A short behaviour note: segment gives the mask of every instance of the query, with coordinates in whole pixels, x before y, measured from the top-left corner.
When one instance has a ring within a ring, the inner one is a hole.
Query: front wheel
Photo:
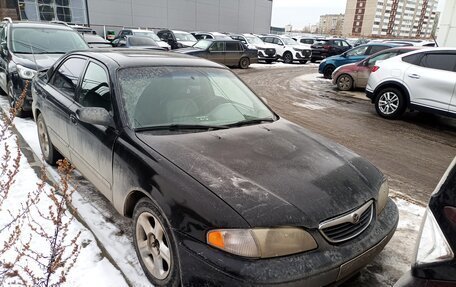
[[[283,59],[284,63],[289,64],[293,63],[293,55],[289,52],[285,52],[283,56]]]
[[[39,142],[43,157],[44,157],[45,161],[51,165],[55,165],[58,160],[62,158],[60,154],[55,148],[52,143],[50,139],[44,119],[42,115],[43,114],[39,114],[37,118],[37,123],[36,121]]]
[[[143,198],[135,205],[133,220],[134,218],[133,232],[135,249],[141,265],[148,279],[156,286],[180,286],[180,270],[177,253],[177,245],[170,228],[164,217],[159,210],[151,200],[147,198]]]
[[[239,66],[242,69],[247,69],[250,65],[250,59],[246,57],[244,57],[240,59]]]
[[[324,69],[324,77],[327,79],[331,79],[332,77],[332,73],[333,73],[335,69],[334,66],[330,66],[332,65],[328,66]]]
[[[375,103],[375,107],[378,114],[382,117],[388,119],[396,119],[404,113],[406,108],[405,98],[402,92],[395,88],[387,88],[380,91],[380,92],[376,98]]]

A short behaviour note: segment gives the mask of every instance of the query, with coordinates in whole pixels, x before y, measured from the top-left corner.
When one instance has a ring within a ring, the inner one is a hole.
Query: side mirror
[[[107,127],[115,127],[114,121],[112,117],[109,113],[105,108],[95,107],[84,107],[86,108],[81,108],[76,111],[79,120],[82,122],[90,124],[106,126]]]

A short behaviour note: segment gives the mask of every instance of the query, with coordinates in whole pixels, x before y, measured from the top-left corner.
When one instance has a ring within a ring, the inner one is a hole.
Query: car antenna
[[[31,49],[33,60],[35,65],[35,69],[38,73],[38,66],[35,55],[34,51],[33,46],[30,41],[30,39],[28,39],[29,45]]]
[[[439,46],[436,40],[435,35],[432,35],[432,37],[434,41],[436,47],[440,47]]]

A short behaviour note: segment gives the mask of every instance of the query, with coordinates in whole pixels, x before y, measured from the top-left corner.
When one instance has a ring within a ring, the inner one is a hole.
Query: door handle
[[[409,74],[408,77],[415,79],[420,79],[420,75],[416,74]]]
[[[78,123],[77,117],[73,114],[71,114],[70,117],[71,124],[72,123],[75,125],[79,124]]]

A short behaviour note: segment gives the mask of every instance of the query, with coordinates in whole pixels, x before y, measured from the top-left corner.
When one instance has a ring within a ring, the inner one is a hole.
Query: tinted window
[[[224,50],[224,43],[222,42],[216,42],[214,43],[213,43],[211,47],[209,49],[210,51],[223,52]]]
[[[312,39],[301,39],[300,42],[306,44],[313,44],[314,42],[314,40]]]
[[[455,71],[456,61],[456,54],[427,54],[422,58],[420,62],[420,66],[421,66],[429,68],[450,71]]]
[[[282,45],[283,44],[281,40],[277,38],[274,38],[273,41],[274,44]]]
[[[132,32],[128,30],[124,30],[120,32],[122,33],[119,35],[123,36],[128,35],[132,35]]]
[[[72,97],[74,96],[79,79],[83,72],[86,63],[86,59],[76,58],[70,58],[64,62],[54,74],[51,84],[57,89],[62,92],[66,93]]]
[[[226,51],[239,51],[240,49],[239,44],[236,42],[226,42]]]
[[[397,51],[393,51],[395,52],[388,52],[380,54],[370,59],[369,60],[369,64],[367,65],[371,66],[375,65],[376,62],[380,60],[384,60],[395,56],[397,55]]]
[[[369,55],[371,55],[386,49],[390,47],[384,46],[371,46],[371,48],[369,52]]]
[[[360,56],[365,55],[369,47],[370,46],[362,46],[353,49],[347,52],[347,56]]]
[[[263,38],[263,41],[267,43],[273,43],[274,39],[275,38],[269,37],[265,37],[267,38]]]
[[[415,54],[407,56],[402,58],[403,61],[411,64],[418,65],[418,64],[420,60],[423,55],[420,53],[416,54]]]
[[[111,110],[111,103],[109,83],[109,79],[107,74],[105,70],[100,66],[92,62],[89,65],[82,81],[80,96],[78,101],[82,106],[87,107],[102,107],[109,111]]]

